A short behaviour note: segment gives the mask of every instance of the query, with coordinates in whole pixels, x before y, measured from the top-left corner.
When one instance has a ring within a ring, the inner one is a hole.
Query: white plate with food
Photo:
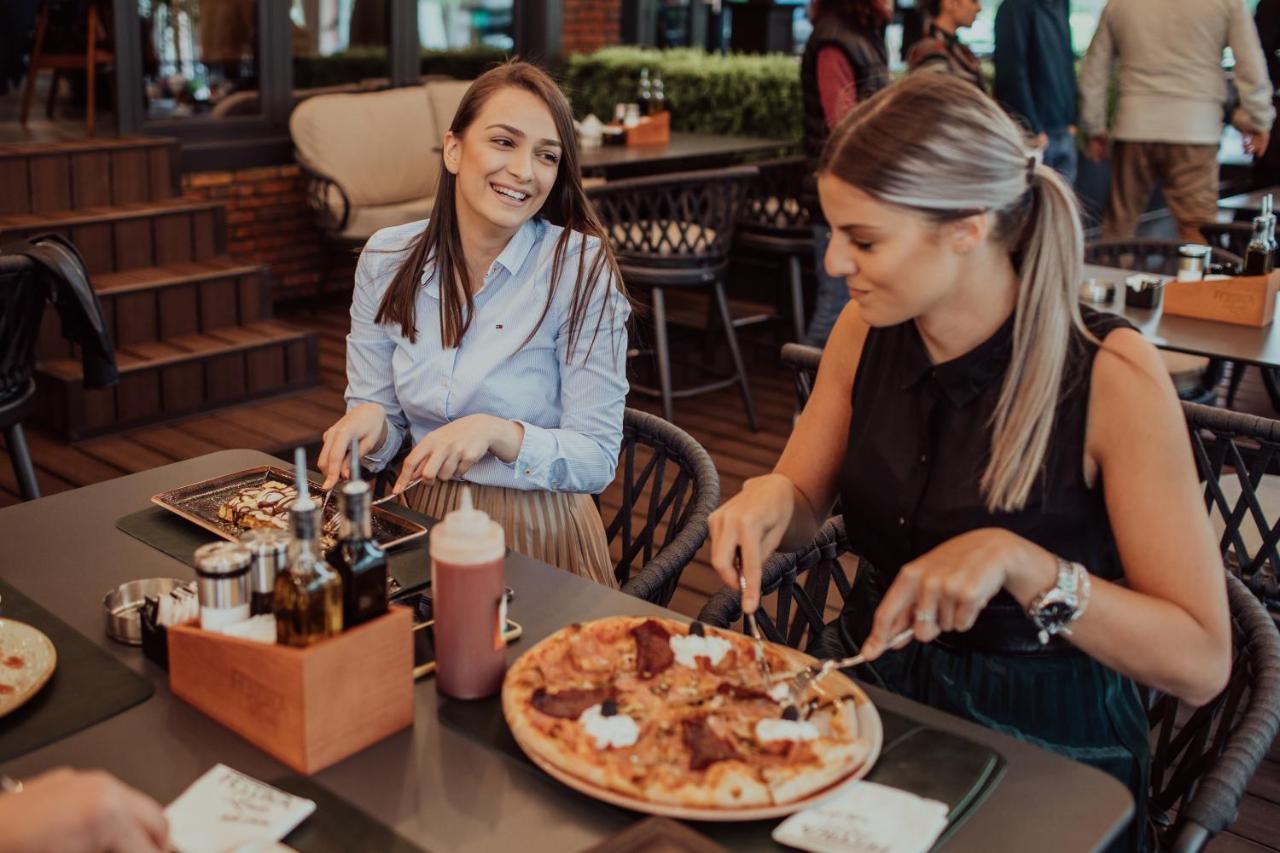
[[[52,642],[45,634],[28,624],[8,619],[0,619],[0,718],[20,707],[37,694],[48,681],[56,668],[57,658],[56,650]]]

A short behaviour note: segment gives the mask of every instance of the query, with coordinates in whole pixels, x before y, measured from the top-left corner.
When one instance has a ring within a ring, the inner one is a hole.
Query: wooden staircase
[[[79,352],[62,337],[55,311],[47,310],[39,342],[39,422],[71,440],[163,420],[314,385],[318,380],[316,335],[271,320],[270,278],[264,266],[237,262],[225,254],[224,211],[220,204],[190,202],[178,197],[177,142],[158,138],[118,138],[35,145],[0,146],[0,241],[56,231],[70,239],[83,255],[115,345],[120,383],[109,390],[84,390]]]

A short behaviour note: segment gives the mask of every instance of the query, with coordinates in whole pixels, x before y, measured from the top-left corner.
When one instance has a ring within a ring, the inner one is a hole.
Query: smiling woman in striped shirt
[[[615,587],[602,521],[589,494],[603,491],[613,480],[620,446],[625,395],[626,320],[631,309],[602,227],[582,191],[571,107],[545,72],[525,63],[509,63],[481,75],[464,95],[444,142],[441,179],[430,220],[379,230],[366,245],[357,268],[347,348],[347,414],[325,433],[319,464],[327,489],[349,473],[349,441],[358,437],[364,466],[378,471],[398,454],[407,436],[413,444],[394,486],[409,506],[437,518],[454,507],[466,482],[476,503],[504,527],[510,548]]]

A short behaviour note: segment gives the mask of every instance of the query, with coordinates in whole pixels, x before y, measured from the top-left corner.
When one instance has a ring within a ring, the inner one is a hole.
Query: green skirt
[[[1145,850],[1146,803],[1151,759],[1148,723],[1135,682],[1082,654],[1051,655],[1003,655],[953,650],[933,645],[912,644],[901,650],[887,653],[869,667],[888,690],[1102,770],[1126,784],[1135,799],[1135,815],[1128,827],[1106,849],[1111,853]]]

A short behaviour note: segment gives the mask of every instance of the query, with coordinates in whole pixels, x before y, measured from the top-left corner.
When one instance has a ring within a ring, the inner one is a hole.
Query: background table
[[[1116,290],[1112,299],[1103,304],[1083,303],[1097,309],[1119,314],[1130,322],[1158,348],[1268,367],[1280,367],[1280,338],[1275,321],[1266,326],[1256,327],[1178,316],[1165,316],[1162,308],[1150,309],[1125,307],[1123,290],[1125,278],[1134,273],[1128,270],[1088,265],[1084,268],[1086,278],[1095,278],[1116,284]]]
[[[191,569],[115,529],[116,518],[146,506],[151,495],[186,483],[258,465],[284,463],[258,452],[234,450],[216,453],[0,510],[0,540],[7,544],[0,575],[157,684],[155,697],[109,720],[10,762],[3,771],[21,778],[56,765],[106,768],[166,804],[217,761],[267,781],[292,774],[282,765],[169,693],[165,674],[145,660],[137,649],[114,644],[104,636],[101,599],[105,591],[126,580],[154,576],[191,577]],[[415,725],[314,776],[314,780],[419,845],[433,851],[573,851],[595,844],[638,819],[636,815],[576,794],[520,759],[492,746],[510,737],[500,720],[489,732],[458,724],[476,706],[439,697],[432,679],[416,684]],[[948,851],[1082,851],[1095,849],[1121,827],[1131,813],[1131,797],[1119,781],[1094,769],[882,691],[868,689],[876,705],[992,746],[1007,760],[1005,777],[943,847]],[[671,614],[659,608],[514,554],[507,563],[507,581],[516,591],[511,617],[524,624],[525,637],[513,646],[513,657],[570,621],[622,614]],[[733,850],[776,850],[765,823],[698,826]]]
[[[1239,194],[1220,199],[1217,204],[1220,211],[1229,211],[1232,217],[1237,221],[1248,221],[1260,213],[1262,198],[1269,194],[1274,196],[1277,202],[1280,202],[1280,187],[1268,187],[1257,190]]]
[[[781,154],[797,147],[797,141],[759,138],[673,132],[669,144],[652,146],[604,146],[581,150],[581,170],[584,176],[606,177],[612,179],[648,174],[734,165],[752,154]]]

